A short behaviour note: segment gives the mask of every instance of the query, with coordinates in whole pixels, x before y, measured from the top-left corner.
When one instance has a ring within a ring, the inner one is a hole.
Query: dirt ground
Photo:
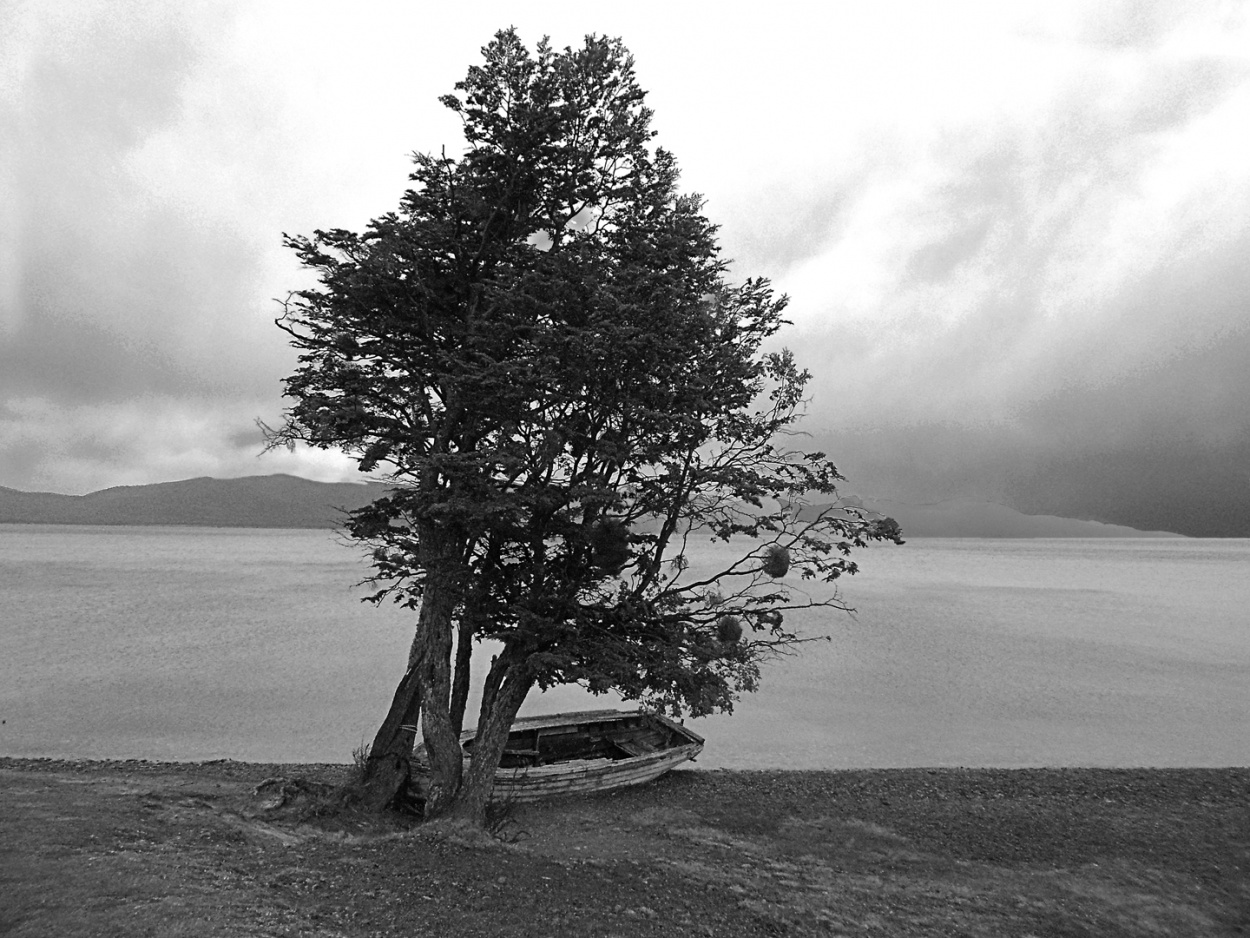
[[[351,767],[217,763],[71,762],[0,759],[0,936],[86,936],[742,936],[1210,936],[1250,934],[1250,770],[895,770],[832,772],[679,771],[643,788],[516,809],[500,833],[506,839],[470,844],[443,831],[351,817],[309,817],[301,799],[277,808],[279,783],[254,791],[268,777],[332,783],[346,778]]]

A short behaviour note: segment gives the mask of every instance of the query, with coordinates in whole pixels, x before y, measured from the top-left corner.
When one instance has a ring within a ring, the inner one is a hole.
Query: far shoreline
[[[326,483],[280,473],[224,479],[206,477],[107,488],[78,495],[19,490],[0,486],[0,523],[39,523],[97,525],[309,530],[335,529],[347,513],[371,502],[390,487],[384,482]],[[1163,528],[1164,518],[1118,519],[1027,513],[1000,503],[977,497],[954,497],[928,502],[906,502],[883,495],[862,496],[843,491],[837,503],[808,505],[799,515],[841,507],[862,510],[868,518],[892,517],[901,525],[904,538],[1101,539],[1175,538],[1203,536],[1202,531],[1176,532]],[[1226,531],[1213,537],[1230,537]]]

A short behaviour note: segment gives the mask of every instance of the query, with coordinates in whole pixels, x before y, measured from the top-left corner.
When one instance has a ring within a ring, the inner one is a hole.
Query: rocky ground
[[[1250,770],[892,770],[837,772],[677,772],[643,788],[516,809],[497,832],[501,838],[470,844],[439,830],[355,817],[309,815],[308,789],[346,779],[350,766],[0,760],[0,934],[16,936],[621,936],[877,935],[882,936],[1210,936],[1250,934]]]

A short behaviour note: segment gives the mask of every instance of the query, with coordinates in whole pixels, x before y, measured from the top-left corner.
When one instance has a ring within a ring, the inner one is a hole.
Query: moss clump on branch
[[[765,550],[761,570],[773,579],[783,578],[789,571],[791,559],[789,550],[780,544],[771,544]]]
[[[741,621],[737,616],[727,615],[720,618],[717,623],[717,637],[723,644],[735,643],[741,639],[743,632]]]
[[[619,520],[607,518],[602,520],[594,526],[591,536],[592,559],[595,566],[604,571],[614,574],[619,573],[630,559],[629,536],[628,527]]]

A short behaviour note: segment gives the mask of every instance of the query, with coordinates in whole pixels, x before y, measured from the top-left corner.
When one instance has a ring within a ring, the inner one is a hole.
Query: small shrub
[[[360,780],[364,779],[366,769],[370,750],[370,744],[362,739],[361,744],[352,750],[352,759],[357,775]]]
[[[487,803],[485,821],[485,830],[494,839],[507,844],[515,844],[529,837],[529,832],[521,829],[511,830],[516,823],[514,799],[510,796],[499,800],[493,799]]]

